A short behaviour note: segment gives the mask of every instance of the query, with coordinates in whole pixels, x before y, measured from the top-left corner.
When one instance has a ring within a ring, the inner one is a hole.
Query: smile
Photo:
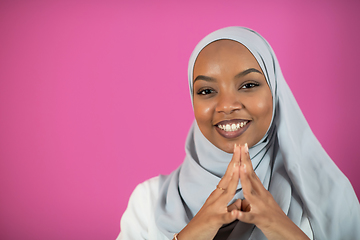
[[[215,127],[215,128],[220,135],[225,138],[230,139],[236,138],[238,137],[247,130],[251,123],[251,121],[247,120],[243,120],[236,119],[232,120],[228,120],[222,121],[216,124]]]
[[[231,132],[239,130],[239,129],[244,127],[248,122],[249,121],[244,121],[236,124],[235,123],[229,124],[223,124],[225,125],[218,124],[217,126],[221,129],[227,132]]]

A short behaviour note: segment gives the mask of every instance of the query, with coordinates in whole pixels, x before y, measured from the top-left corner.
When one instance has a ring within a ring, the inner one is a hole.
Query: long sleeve
[[[154,221],[154,212],[156,201],[158,197],[159,187],[159,177],[154,177],[138,185],[133,192],[130,197],[127,208],[124,213],[121,219],[120,223],[120,227],[121,231],[116,240],[144,240],[159,239],[158,237],[162,235],[157,228]]]

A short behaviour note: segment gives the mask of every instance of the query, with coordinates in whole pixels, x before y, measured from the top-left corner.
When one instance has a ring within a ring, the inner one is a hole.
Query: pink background
[[[115,239],[119,232],[119,221],[132,191],[137,184],[159,174],[168,174],[182,162],[184,155],[184,141],[193,118],[187,83],[187,62],[191,52],[198,41],[212,31],[226,26],[237,25],[250,27],[261,33],[270,43],[276,52],[286,78],[312,129],[330,156],[351,181],[358,196],[360,196],[360,179],[358,175],[360,154],[358,136],[360,132],[359,94],[360,82],[359,77],[360,33],[359,2],[342,0],[320,1],[238,1],[151,1],[41,1],[1,0],[0,8],[0,239]]]

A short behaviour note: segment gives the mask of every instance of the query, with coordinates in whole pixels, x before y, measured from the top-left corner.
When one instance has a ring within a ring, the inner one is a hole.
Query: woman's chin
[[[215,144],[213,143],[216,147],[225,152],[231,154],[233,154],[234,150],[234,145],[237,144],[237,145],[240,143],[238,143],[234,141],[234,142],[221,143]]]

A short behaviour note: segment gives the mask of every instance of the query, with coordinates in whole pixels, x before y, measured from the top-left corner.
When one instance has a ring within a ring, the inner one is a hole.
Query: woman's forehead
[[[200,67],[198,66],[205,67],[209,64],[211,69],[211,64],[215,64],[215,66],[221,65],[225,66],[235,65],[242,68],[245,67],[258,69],[259,71],[263,71],[262,70],[253,54],[242,44],[238,42],[232,40],[222,39],[213,42],[209,44],[201,50],[196,59],[194,65],[194,71]],[[195,74],[195,72],[192,73]]]

